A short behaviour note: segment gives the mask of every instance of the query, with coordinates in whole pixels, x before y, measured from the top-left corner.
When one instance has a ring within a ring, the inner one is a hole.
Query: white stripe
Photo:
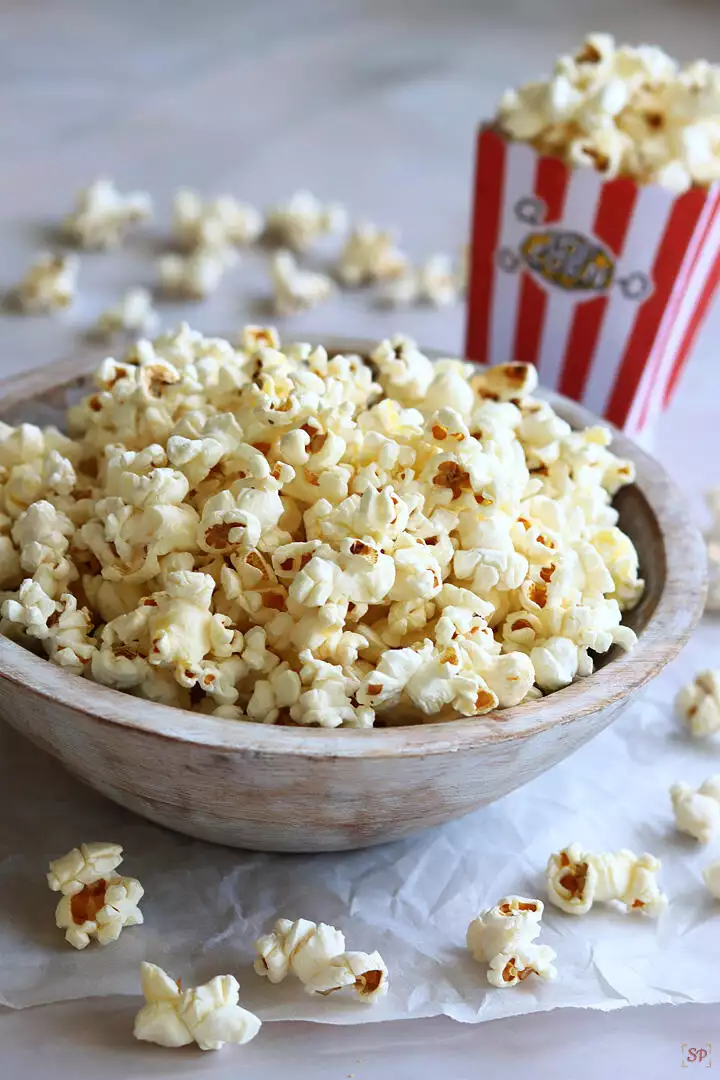
[[[515,205],[520,199],[534,195],[536,152],[529,146],[510,142],[506,147],[505,177],[501,226],[496,257],[501,248],[517,253],[521,241],[529,227],[527,223],[518,220],[515,214]],[[520,267],[512,273],[495,266],[489,356],[490,363],[505,363],[514,359],[513,353],[521,274]]]
[[[538,359],[539,380],[548,388],[557,388],[573,320],[578,303],[578,295],[553,286],[549,294],[549,301],[546,307]],[[595,170],[576,168],[571,171],[561,221],[563,228],[586,235],[591,235],[599,201],[603,179]]]
[[[618,281],[631,273],[640,272],[651,275],[656,252],[663,238],[674,200],[670,193],[656,186],[640,186],[622,253],[616,265],[615,282],[603,320],[582,400],[587,407],[600,415],[605,414],[626,347],[642,304],[624,296]]]
[[[685,261],[687,265],[691,262],[710,216],[716,215],[716,220],[712,224],[695,267],[691,272],[689,264],[678,278],[668,316],[664,321],[657,339],[662,358],[654,373],[650,370],[646,373],[626,425],[629,430],[638,430],[647,393],[653,394],[647,413],[646,425],[651,425],[662,409],[666,387],[673,370],[679,348],[695,312],[708,276],[716,259],[720,242],[720,215],[716,198],[710,197],[696,228],[693,243]]]

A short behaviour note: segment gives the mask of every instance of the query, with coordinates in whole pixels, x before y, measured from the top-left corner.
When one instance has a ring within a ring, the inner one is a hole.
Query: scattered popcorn
[[[152,297],[148,290],[138,287],[126,291],[117,307],[107,309],[99,317],[94,329],[96,336],[105,338],[120,332],[128,332],[144,336],[155,332],[159,324],[159,316],[152,305]]]
[[[63,893],[56,909],[56,926],[66,931],[65,939],[78,950],[84,949],[93,938],[102,945],[117,940],[124,927],[143,923],[143,916],[137,905],[145,892],[137,880],[120,876],[114,872],[122,861],[122,846],[115,844],[98,842],[82,845],[50,863],[47,879],[50,889]]]
[[[617,46],[610,34],[590,34],[574,56],[560,56],[551,77],[506,92],[499,103],[497,125],[511,138],[531,143],[541,153],[562,157],[568,164],[594,168],[609,177],[630,176],[643,183],[657,183],[679,195],[694,185],[707,186],[720,178],[720,67],[698,60],[683,67],[656,46]]]
[[[396,246],[391,232],[379,230],[375,225],[364,224],[353,228],[340,255],[337,271],[341,282],[347,286],[352,287],[398,277],[406,273],[409,264],[407,258]]]
[[[720,774],[709,778],[696,790],[686,783],[676,783],[669,789],[677,827],[679,831],[687,833],[702,843],[708,843],[716,834],[720,825]]]
[[[153,963],[141,962],[141,984],[146,1003],[136,1015],[134,1026],[134,1038],[171,1048],[196,1043],[202,1051],[221,1049],[226,1043],[242,1045],[252,1040],[259,1032],[261,1025],[259,1018],[239,1005],[239,984],[232,975],[217,976],[196,988],[181,989],[180,981],[173,981],[163,969]]]
[[[158,277],[161,288],[167,296],[195,300],[203,299],[216,290],[227,270],[238,262],[238,254],[231,248],[226,246],[212,247],[197,247],[187,256],[169,254],[161,257],[158,261]]]
[[[276,244],[295,251],[304,251],[324,235],[342,234],[347,229],[348,219],[347,211],[342,205],[334,203],[324,204],[308,191],[298,191],[287,200],[268,208],[266,220],[266,234]]]
[[[371,1003],[388,993],[388,971],[379,953],[345,952],[345,936],[333,927],[301,919],[294,922],[286,919],[278,919],[272,932],[258,939],[255,944],[258,957],[254,966],[257,973],[268,978],[271,983],[280,983],[291,972],[305,985],[306,992],[326,995],[347,986],[352,986],[360,1000]]]
[[[682,688],[677,695],[675,702],[676,711],[685,720],[693,737],[703,737],[711,735],[720,730],[720,670],[708,670],[698,674],[692,683]]]
[[[450,357],[434,363],[401,333],[377,344],[368,360],[301,343],[283,347],[274,328],[246,327],[237,345],[182,327],[132,345],[121,359],[108,358],[98,367],[90,393],[67,412],[68,435],[30,425],[0,426],[0,631],[46,654],[52,662],[111,687],[155,701],[230,719],[284,725],[358,728],[493,714],[590,674],[596,654],[633,646],[634,634],[621,620],[643,593],[636,550],[618,527],[612,496],[633,478],[632,465],[613,456],[604,427],[575,432],[545,403],[535,400],[536,369],[520,363],[482,369]]]
[[[667,897],[660,892],[656,877],[661,865],[659,859],[647,854],[637,856],[626,848],[616,852],[594,853],[584,851],[579,843],[575,843],[551,856],[547,866],[547,884],[549,898],[554,905],[566,912],[579,915],[586,914],[595,902],[618,901],[625,905],[627,911],[638,911],[650,917],[658,917],[667,905]]]
[[[323,274],[300,268],[291,252],[287,250],[279,250],[270,257],[270,271],[274,292],[274,306],[279,315],[290,315],[305,309],[310,309],[320,305],[330,298],[335,288],[332,280]]]
[[[509,896],[502,899],[492,908],[472,921],[467,930],[467,946],[474,959],[488,964],[487,981],[499,988],[513,987],[534,973],[544,979],[556,978],[556,970],[552,963],[557,954],[548,946],[533,944],[539,933],[544,906],[541,901],[518,896]]]
[[[715,898],[720,899],[720,860],[715,860],[706,866],[703,870],[703,877],[706,885],[709,891]]]
[[[240,202],[230,195],[224,195],[205,201],[194,190],[182,189],[176,193],[173,204],[173,232],[181,247],[190,250],[207,247],[214,248],[230,245],[249,245],[256,241],[263,230],[263,217],[256,207]]]
[[[98,179],[80,193],[77,199],[75,211],[63,222],[63,232],[72,242],[85,249],[104,249],[118,246],[132,225],[150,218],[152,211],[152,200],[146,192],[132,192],[126,195],[120,193],[112,180]]]
[[[50,313],[70,306],[75,297],[76,283],[79,266],[79,261],[76,255],[60,255],[45,253],[40,255],[30,267],[12,295],[19,309],[27,313]]]

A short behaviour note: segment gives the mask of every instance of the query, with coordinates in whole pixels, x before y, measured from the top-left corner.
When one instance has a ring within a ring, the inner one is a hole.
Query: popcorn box
[[[631,434],[639,434],[670,399],[720,279],[720,185],[692,189],[679,197],[657,185],[642,185],[628,178],[606,180],[595,170],[568,166],[561,159],[542,155],[526,144],[514,142],[487,125],[478,134],[469,276],[466,356],[484,363],[523,361],[536,364],[542,384],[577,400]]]

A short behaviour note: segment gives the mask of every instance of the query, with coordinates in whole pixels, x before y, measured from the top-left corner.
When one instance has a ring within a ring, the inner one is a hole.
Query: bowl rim
[[[223,719],[145,700],[82,678],[53,664],[0,634],[0,694],[5,679],[29,694],[62,705],[92,721],[142,732],[145,736],[241,754],[290,756],[309,759],[386,758],[416,757],[479,749],[485,744],[516,739],[576,721],[628,697],[648,681],[680,651],[703,612],[706,584],[706,555],[704,541],[692,520],[685,498],[661,466],[626,435],[573,400],[540,387],[538,393],[576,428],[602,424],[611,430],[613,452],[632,460],[636,468],[636,484],[657,521],[665,552],[665,577],[656,606],[632,651],[617,656],[589,676],[538,700],[482,716],[390,728],[354,729],[295,728]],[[4,411],[51,389],[60,389],[86,376],[99,361],[96,352],[73,361],[67,360],[0,382],[0,401]],[[333,334],[307,335],[331,351],[367,354],[377,339],[341,337]],[[436,349],[422,350],[434,360],[453,355]]]

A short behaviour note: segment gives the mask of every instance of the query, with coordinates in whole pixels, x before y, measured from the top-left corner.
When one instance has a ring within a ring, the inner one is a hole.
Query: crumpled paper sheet
[[[676,688],[702,667],[720,664],[720,621],[706,621],[679,659],[658,677],[612,728],[532,783],[466,818],[406,841],[353,853],[298,856],[241,852],[195,841],[146,823],[74,781],[58,764],[0,724],[0,1004],[22,1008],[59,1000],[116,994],[133,995],[140,1006],[139,965],[144,958],[158,963],[189,985],[226,971],[240,978],[242,1003],[267,1021],[295,1019],[339,1024],[445,1015],[467,1023],[569,1006],[607,1010],[642,1003],[720,1001],[720,904],[705,890],[700,869],[720,852],[720,840],[706,848],[675,831],[668,793],[670,783],[683,779],[696,785],[720,768],[720,740],[692,741],[671,709]],[[530,979],[516,989],[494,990],[463,946],[470,919],[509,892],[544,898],[544,867],[549,853],[577,838],[592,849],[632,848],[662,857],[662,882],[671,904],[658,923],[601,905],[584,917],[569,916],[547,905],[540,940],[557,950],[558,979],[552,984]],[[145,888],[144,926],[125,930],[117,943],[76,952],[53,925],[57,897],[45,885],[47,862],[80,842],[99,839],[120,842],[126,849],[122,872],[139,878]],[[345,931],[349,949],[380,950],[390,969],[390,995],[375,1007],[360,1004],[351,992],[311,998],[294,977],[275,987],[252,972],[253,942],[279,915],[330,922]]]

